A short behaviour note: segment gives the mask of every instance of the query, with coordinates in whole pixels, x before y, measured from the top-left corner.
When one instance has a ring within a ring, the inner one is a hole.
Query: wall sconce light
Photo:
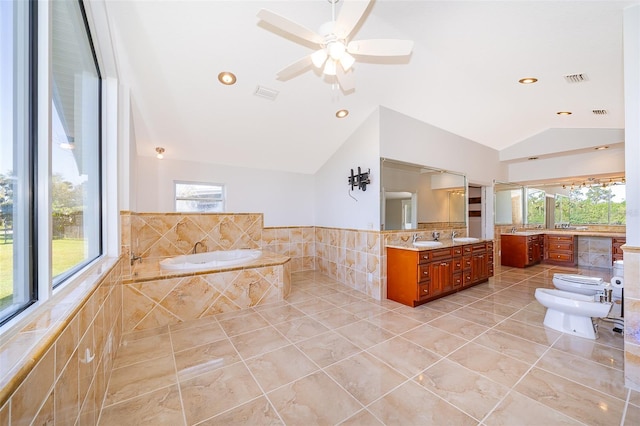
[[[157,159],[163,159],[163,154],[165,151],[165,149],[161,147],[156,147],[155,150],[157,154],[156,155]]]

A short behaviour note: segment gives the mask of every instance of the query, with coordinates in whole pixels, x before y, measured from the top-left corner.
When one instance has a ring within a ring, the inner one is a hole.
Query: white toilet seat
[[[560,290],[592,296],[598,293],[604,291],[606,284],[602,278],[571,274],[564,274],[556,273],[553,277],[553,285]]]

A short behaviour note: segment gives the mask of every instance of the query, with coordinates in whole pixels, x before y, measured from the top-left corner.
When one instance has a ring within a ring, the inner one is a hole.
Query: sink
[[[436,241],[416,241],[412,244],[416,247],[439,247],[443,245],[443,243]]]
[[[453,238],[453,242],[456,243],[467,243],[478,242],[479,240],[479,238],[471,237],[455,237],[457,238]]]

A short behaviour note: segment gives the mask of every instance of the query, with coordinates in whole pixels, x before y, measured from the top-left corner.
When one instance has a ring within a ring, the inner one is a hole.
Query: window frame
[[[182,201],[195,200],[191,198],[178,198],[177,189],[177,185],[186,185],[203,186],[220,187],[221,189],[222,198],[221,200],[210,198],[200,198],[196,200],[207,201],[210,200],[210,201],[221,202],[222,206],[220,211],[199,211],[202,213],[224,213],[226,210],[226,202],[227,198],[226,191],[226,184],[207,182],[199,182],[191,181],[173,180],[174,204],[174,211],[180,213],[197,213],[190,211],[184,211],[178,210],[177,202]]]

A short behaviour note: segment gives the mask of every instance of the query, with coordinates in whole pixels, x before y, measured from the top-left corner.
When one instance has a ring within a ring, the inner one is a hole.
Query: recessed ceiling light
[[[596,147],[595,150],[605,150],[609,148],[609,146],[599,146],[601,147]]]
[[[529,157],[528,160],[536,160],[540,158],[536,156],[535,156],[531,157]]]
[[[537,78],[529,77],[525,78],[523,78],[518,81],[521,84],[532,84],[537,82],[538,80]]]
[[[159,159],[163,159],[163,154],[165,151],[165,149],[161,147],[156,147],[155,150],[157,154],[156,155],[157,158]]]
[[[342,110],[337,111],[335,115],[336,115],[337,118],[344,118],[348,116],[349,112],[349,111],[345,109],[340,109]]]
[[[227,85],[232,85],[236,83],[236,77],[233,73],[229,72],[222,72],[218,74],[218,79],[222,84]]]
[[[563,116],[570,115],[573,113],[569,111],[560,111],[555,114]]]

